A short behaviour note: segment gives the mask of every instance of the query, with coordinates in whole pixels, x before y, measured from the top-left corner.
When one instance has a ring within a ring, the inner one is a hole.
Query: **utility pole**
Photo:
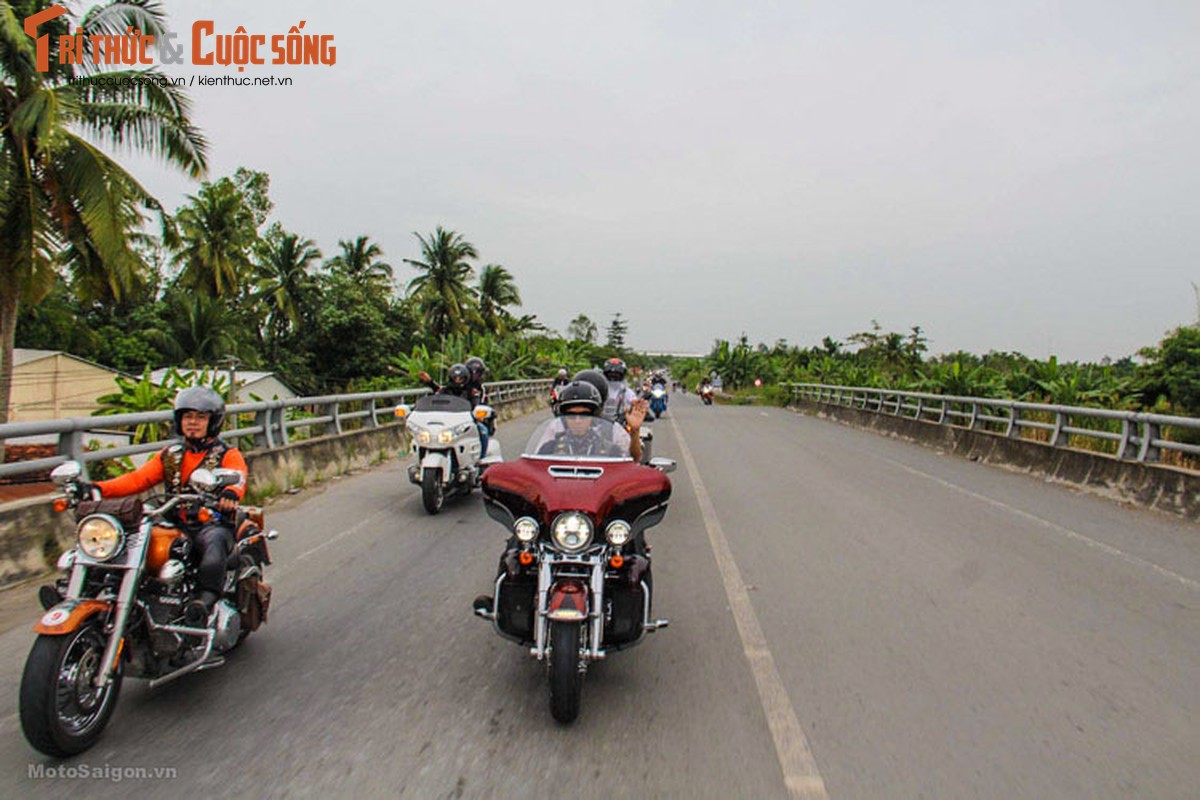
[[[240,363],[240,359],[233,355],[228,355],[220,360],[220,363],[228,365],[228,373],[229,385],[227,393],[227,402],[232,405],[236,402],[236,368]]]

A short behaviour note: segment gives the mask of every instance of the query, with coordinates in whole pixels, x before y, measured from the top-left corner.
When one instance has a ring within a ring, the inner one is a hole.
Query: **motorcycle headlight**
[[[583,550],[591,543],[593,532],[593,527],[589,518],[584,514],[577,512],[567,512],[562,514],[555,520],[552,531],[554,541],[561,550],[568,552],[578,552]]]
[[[454,430],[441,430],[438,435],[438,443],[447,444],[453,443],[455,436]]]
[[[93,515],[84,519],[78,527],[77,540],[79,548],[87,557],[101,561],[110,559],[118,553],[123,541],[123,534],[119,523],[114,519],[106,515]]]
[[[421,429],[417,433],[417,440],[419,444],[430,444],[432,440],[431,432]]]
[[[539,530],[539,526],[536,520],[530,517],[524,517],[517,519],[514,523],[514,532],[518,540],[524,543],[529,543],[534,541],[537,537]]]
[[[631,537],[631,526],[627,522],[620,520],[615,520],[607,526],[605,533],[607,540],[611,545],[618,547],[622,546],[628,542]]]

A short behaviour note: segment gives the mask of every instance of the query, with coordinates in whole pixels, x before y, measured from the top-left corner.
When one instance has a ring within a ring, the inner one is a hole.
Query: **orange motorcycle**
[[[24,734],[33,747],[49,756],[64,757],[83,752],[98,740],[114,709],[124,676],[148,679],[152,688],[191,672],[221,666],[227,653],[267,619],[271,588],[263,581],[263,570],[270,562],[266,541],[276,538],[276,531],[264,531],[261,508],[243,508],[231,522],[237,534],[236,544],[227,563],[225,590],[203,627],[185,622],[183,610],[197,594],[197,569],[189,537],[178,525],[218,519],[218,493],[241,480],[238,471],[195,469],[189,481],[190,494],[99,500],[81,497],[79,463],[69,461],[53,470],[51,478],[66,494],[55,503],[58,511],[74,510],[77,521],[77,545],[62,554],[57,565],[66,573],[53,587],[43,587],[42,602],[48,610],[34,628],[38,636],[28,656],[19,692],[20,717]]]

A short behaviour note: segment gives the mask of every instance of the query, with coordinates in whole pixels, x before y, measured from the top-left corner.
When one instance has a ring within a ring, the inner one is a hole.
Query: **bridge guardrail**
[[[254,446],[248,453],[273,449],[287,444],[297,429],[317,429],[318,434],[343,434],[345,422],[363,420],[361,425],[370,428],[382,426],[381,417],[393,418],[395,404],[429,393],[429,389],[421,388],[264,401],[231,405],[227,409],[227,418],[237,419],[240,415],[255,414],[252,425],[224,431],[222,436],[230,441],[242,437],[253,437]],[[79,461],[86,468],[89,463],[158,451],[167,444],[166,440],[93,450],[86,449],[87,436],[110,433],[118,429],[172,421],[173,411],[150,412],[73,418],[33,422],[8,423],[0,426],[0,441],[26,437],[57,435],[57,455],[0,465],[0,479],[44,471],[68,460]],[[488,382],[484,387],[490,402],[497,405],[543,394],[548,391],[552,379]],[[317,412],[310,416],[289,416],[289,410],[310,408]]]
[[[786,383],[794,398],[895,416],[921,420],[973,430],[986,430],[989,424],[1009,438],[1018,438],[1025,429],[1048,431],[1048,445],[1066,448],[1071,436],[1115,443],[1115,456],[1119,459],[1146,463],[1160,461],[1162,451],[1174,451],[1200,457],[1200,446],[1163,438],[1163,429],[1168,426],[1200,431],[1200,419],[1120,410],[1035,403],[993,398],[955,396],[878,388],[804,383]],[[1120,430],[1108,430],[1084,427],[1077,423],[1084,420],[1100,420]],[[1032,419],[1031,413],[1048,419]]]

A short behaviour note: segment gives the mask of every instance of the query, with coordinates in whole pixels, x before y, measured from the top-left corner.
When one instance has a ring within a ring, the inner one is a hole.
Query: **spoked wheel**
[[[551,713],[556,721],[564,724],[573,722],[579,714],[582,688],[582,674],[579,669],[580,665],[579,647],[580,641],[580,623],[555,622],[550,625],[550,640],[551,646],[549,672]]]
[[[422,473],[422,498],[425,509],[430,515],[435,515],[441,510],[445,499],[440,470],[434,469],[428,469]]]
[[[20,689],[20,716],[23,731],[30,744],[42,753],[59,758],[74,755],[90,748],[100,736],[113,712],[119,693],[122,677],[120,669],[105,688],[96,688],[94,680],[101,670],[107,641],[99,620],[86,624],[74,633],[60,636],[39,635],[27,659]]]

